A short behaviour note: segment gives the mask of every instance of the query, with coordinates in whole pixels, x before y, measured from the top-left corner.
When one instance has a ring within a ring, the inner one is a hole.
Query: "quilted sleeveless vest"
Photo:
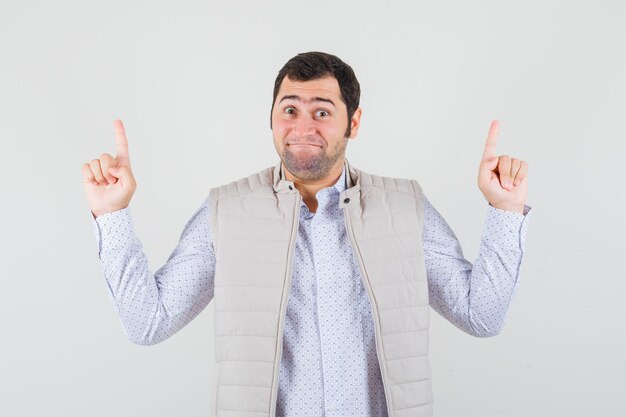
[[[209,190],[213,242],[216,259],[214,298],[215,342],[217,372],[215,417],[275,417],[283,337],[283,325],[291,286],[293,257],[298,227],[301,196],[292,182],[285,179],[281,163],[260,172]],[[432,396],[428,355],[429,319],[428,287],[422,248],[422,191],[417,181],[371,175],[353,167],[345,160],[347,188],[340,196],[340,207],[343,211],[347,230],[371,304],[377,351],[386,399],[389,417],[432,417]]]

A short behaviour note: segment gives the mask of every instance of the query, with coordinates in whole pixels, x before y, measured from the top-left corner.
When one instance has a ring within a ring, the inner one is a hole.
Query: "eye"
[[[316,114],[321,117],[325,117],[329,116],[329,113],[325,110],[318,110]]]
[[[284,110],[285,113],[290,114],[295,114],[295,109],[292,107],[286,107]]]

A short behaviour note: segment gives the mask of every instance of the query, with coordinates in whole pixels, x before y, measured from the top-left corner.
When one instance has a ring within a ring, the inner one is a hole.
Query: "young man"
[[[359,84],[351,68],[337,57],[316,51],[298,55],[287,62],[276,77],[270,125],[280,162],[275,166],[212,190],[184,228],[179,243],[165,264],[153,275],[132,227],[129,204],[136,187],[130,164],[127,141],[121,121],[115,121],[117,157],[106,154],[83,165],[84,184],[94,220],[100,258],[113,302],[130,340],[143,346],[161,342],[181,329],[214,300],[216,353],[218,366],[216,416],[429,416],[433,414],[428,355],[429,306],[468,334],[484,337],[499,334],[517,285],[527,223],[527,164],[517,159],[495,154],[498,124],[492,123],[479,169],[478,184],[489,203],[479,254],[473,265],[463,257],[461,247],[452,230],[426,198],[416,180],[376,176],[356,169],[345,158],[346,143],[357,135],[361,117]]]

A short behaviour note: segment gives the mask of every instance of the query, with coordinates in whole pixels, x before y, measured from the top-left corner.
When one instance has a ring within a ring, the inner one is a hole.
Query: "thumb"
[[[130,171],[130,168],[126,166],[121,166],[123,167],[110,167],[108,172],[116,178],[121,179],[125,179],[131,177],[132,175]]]

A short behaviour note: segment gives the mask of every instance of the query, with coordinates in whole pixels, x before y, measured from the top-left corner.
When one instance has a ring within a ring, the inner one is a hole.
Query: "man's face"
[[[342,163],[349,138],[344,136],[348,126],[346,105],[341,99],[341,94],[337,80],[332,75],[323,78],[306,81],[293,81],[287,77],[283,79],[278,92],[272,113],[272,128],[275,147],[282,161],[289,172],[302,181],[313,181],[325,178],[332,168]],[[358,130],[361,108],[355,111],[351,121],[352,128],[350,138],[354,138]]]

